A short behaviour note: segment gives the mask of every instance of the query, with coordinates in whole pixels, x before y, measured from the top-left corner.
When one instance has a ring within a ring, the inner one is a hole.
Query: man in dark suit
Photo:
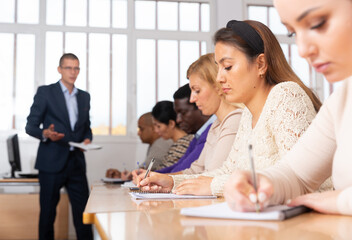
[[[54,231],[53,226],[56,215],[56,207],[60,198],[60,188],[65,187],[69,196],[77,238],[86,240],[93,239],[92,229],[90,225],[84,225],[82,221],[82,216],[89,194],[89,190],[86,175],[86,166],[84,154],[80,149],[74,148],[69,146],[68,142],[83,142],[87,144],[91,142],[92,136],[89,117],[90,103],[90,95],[86,92],[75,88],[74,84],[80,71],[78,58],[73,54],[68,53],[63,55],[60,60],[58,71],[61,75],[61,80],[54,84],[39,87],[35,96],[34,101],[27,119],[26,132],[30,135],[40,140],[35,167],[39,170],[40,200],[39,240],[54,239]]]

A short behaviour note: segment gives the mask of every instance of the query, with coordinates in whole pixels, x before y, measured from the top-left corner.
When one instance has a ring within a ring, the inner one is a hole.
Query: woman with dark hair
[[[192,134],[187,135],[186,132],[180,129],[176,121],[176,113],[174,110],[173,102],[169,101],[160,101],[153,107],[152,112],[154,128],[154,131],[158,133],[162,138],[166,139],[172,139],[174,143],[171,146],[167,154],[162,160],[161,162],[155,162],[153,168],[154,169],[159,169],[170,166],[177,162],[185,153],[188,147],[190,142],[193,138]]]
[[[245,107],[235,140],[228,158],[220,168],[198,175],[174,175],[172,180],[165,178],[160,179],[153,174],[139,183],[146,190],[157,190],[166,191],[173,190],[176,194],[217,195],[223,195],[224,185],[232,172],[238,169],[249,169],[249,142],[253,147],[253,155],[257,169],[263,169],[275,164],[290,150],[312,121],[321,104],[317,97],[307,88],[295,74],[288,64],[277,40],[268,27],[258,21],[237,21],[233,20],[228,23],[226,28],[218,30],[214,37],[215,45],[215,60],[218,66],[218,74],[217,81],[221,84],[223,92],[227,101],[244,103]]]
[[[296,0],[293,5],[290,0],[274,0],[274,4],[278,11],[282,22],[286,26],[290,37],[294,35],[300,53],[316,71],[322,73],[330,83],[343,82],[341,86],[326,100],[311,126],[295,146],[284,158],[278,166],[264,170],[258,177],[258,193],[255,192],[249,180],[249,173],[242,171],[234,174],[226,186],[226,197],[229,205],[233,210],[248,211],[254,211],[255,207],[249,195],[258,194],[258,199],[261,207],[270,204],[282,204],[292,198],[290,206],[305,205],[319,212],[333,214],[352,215],[352,180],[351,176],[352,163],[351,159],[352,151],[351,137],[352,133],[351,123],[352,119],[352,43],[352,0]],[[317,189],[322,182],[332,175],[335,190],[321,193],[310,193]]]

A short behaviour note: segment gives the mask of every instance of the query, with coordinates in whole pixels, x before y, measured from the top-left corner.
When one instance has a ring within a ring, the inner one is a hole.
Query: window
[[[333,86],[329,86],[323,78],[321,74],[315,72],[313,68],[307,63],[307,61],[299,56],[297,46],[294,39],[287,36],[287,30],[281,22],[278,14],[275,8],[274,8],[271,0],[262,0],[259,5],[256,0],[244,0],[245,14],[245,19],[257,20],[267,25],[272,31],[276,36],[280,43],[283,51],[289,64],[301,80],[317,94],[322,101],[333,91]],[[327,86],[329,89],[327,92]]]
[[[59,59],[64,52],[72,52],[79,57],[81,70],[76,82],[77,87],[91,93],[91,126],[94,134],[107,135],[136,136],[136,127],[137,117],[152,108],[157,101],[170,99],[178,87],[188,82],[186,75],[187,67],[202,54],[209,52],[212,46],[211,35],[215,31],[210,16],[214,15],[213,0],[64,0],[0,0],[0,62],[2,67],[0,74],[2,81],[0,104],[1,109],[0,130],[16,129],[23,132],[37,86],[58,82],[60,76],[57,70]]]

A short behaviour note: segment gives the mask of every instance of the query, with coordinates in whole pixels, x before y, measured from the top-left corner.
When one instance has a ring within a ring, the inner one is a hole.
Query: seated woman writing
[[[172,174],[179,174],[183,173],[188,174],[195,174],[213,170],[220,167],[226,159],[230,151],[236,135],[241,117],[243,105],[239,104],[231,104],[226,100],[221,88],[220,84],[216,82],[217,71],[217,67],[215,63],[214,54],[207,54],[200,57],[198,60],[191,64],[187,72],[187,77],[190,81],[191,94],[190,99],[190,103],[195,103],[202,114],[207,116],[215,114],[216,119],[211,126],[207,136],[206,142],[202,151],[198,159],[192,163],[189,167],[184,167],[182,171],[177,172]],[[139,175],[144,176],[145,172],[138,171]],[[137,171],[132,172],[136,178]]]
[[[348,0],[313,0],[309,1],[298,0],[293,4],[287,0],[275,0],[275,5],[283,22],[290,33],[295,34],[299,53],[318,71],[322,73],[330,83],[343,82],[341,86],[327,99],[310,127],[294,147],[277,166],[261,171],[258,177],[258,199],[261,207],[270,204],[282,204],[293,198],[290,205],[305,205],[319,212],[333,214],[352,215],[352,179],[351,175],[352,165],[352,145],[351,141],[352,129],[351,125],[352,119],[352,47],[351,43],[352,37],[352,1]],[[249,200],[249,196],[255,194],[253,199],[256,203],[256,194],[249,180],[248,172],[241,171],[234,174],[226,185],[226,199],[230,207],[235,210],[246,211],[254,211],[254,203]],[[313,193],[329,176],[332,176],[335,190],[328,191],[321,193]]]
[[[215,35],[215,59],[218,65],[218,81],[221,85],[227,101],[232,102],[243,102],[245,106],[237,135],[231,151],[223,166],[215,170],[206,172],[200,175],[180,175],[170,176],[151,173],[150,177],[138,182],[144,190],[165,191],[172,190],[178,194],[193,194],[204,195],[208,194],[223,195],[224,184],[232,172],[238,169],[249,169],[249,162],[248,143],[252,142],[254,161],[257,169],[264,169],[277,163],[293,146],[306,130],[314,118],[321,105],[320,101],[302,82],[296,75],[288,64],[277,40],[268,27],[258,21],[230,21],[225,28],[219,30]]]

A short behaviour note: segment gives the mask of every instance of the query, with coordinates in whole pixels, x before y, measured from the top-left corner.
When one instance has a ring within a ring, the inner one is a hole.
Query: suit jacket
[[[78,118],[73,131],[72,130],[70,124],[68,112],[64,95],[59,82],[53,84],[39,87],[35,96],[33,105],[31,106],[30,113],[27,119],[26,132],[30,135],[40,140],[41,140],[38,150],[35,168],[42,171],[49,172],[59,172],[64,168],[68,158],[70,147],[68,143],[69,141],[80,142],[87,138],[92,140],[92,134],[90,126],[89,114],[90,106],[90,97],[89,93],[78,89],[77,96],[76,94],[78,109]],[[66,134],[63,139],[54,142],[48,139],[44,143],[42,131],[50,126],[50,124],[54,124],[55,128],[55,131]],[[85,172],[85,161],[83,152],[79,152],[79,160]]]

